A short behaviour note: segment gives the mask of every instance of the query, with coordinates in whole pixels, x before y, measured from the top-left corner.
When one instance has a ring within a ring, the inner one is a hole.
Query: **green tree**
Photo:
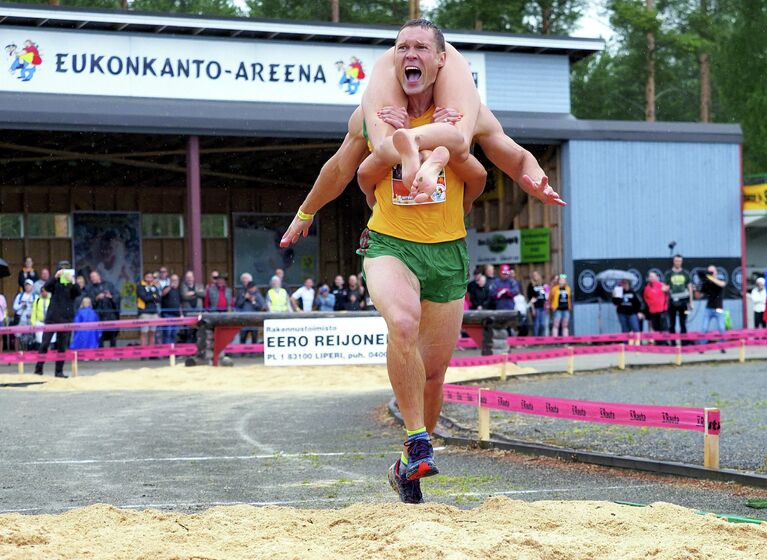
[[[764,37],[767,26],[767,3],[748,0],[734,0],[732,4],[732,17],[723,19],[723,25],[730,21],[726,31],[726,40],[722,44],[718,57],[714,58],[712,65],[714,92],[721,96],[721,114],[718,120],[741,123],[744,135],[743,163],[745,174],[764,173],[767,169],[767,42]]]
[[[464,29],[518,33],[553,34],[566,34],[573,30],[575,23],[582,13],[586,0],[442,0],[428,15],[440,26],[450,29]]]
[[[145,11],[204,15],[235,16],[242,15],[241,11],[235,6],[231,0],[131,0],[131,9],[138,11]]]
[[[251,17],[312,21],[332,21],[332,2],[328,0],[249,0],[248,5]],[[339,18],[342,23],[388,24],[399,25],[408,19],[408,0],[341,1],[339,3]]]

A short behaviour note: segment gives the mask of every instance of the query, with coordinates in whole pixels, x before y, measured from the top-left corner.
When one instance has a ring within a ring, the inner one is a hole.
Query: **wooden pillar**
[[[193,271],[197,282],[204,282],[202,259],[201,212],[200,162],[199,137],[190,136],[187,141],[187,180],[186,205],[187,267]]]

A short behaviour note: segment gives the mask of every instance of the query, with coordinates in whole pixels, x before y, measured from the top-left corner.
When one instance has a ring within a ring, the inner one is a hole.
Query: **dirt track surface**
[[[0,515],[0,556],[7,558],[63,558],[138,559],[223,558],[234,560],[258,557],[282,558],[371,560],[411,558],[564,559],[579,558],[604,559],[624,558],[685,559],[726,558],[756,560],[766,557],[767,525],[734,524],[709,516],[703,517],[690,510],[665,503],[639,508],[602,502],[524,502],[492,497],[473,510],[462,510],[441,504],[406,506],[402,504],[357,504],[344,509],[326,510],[244,506],[218,507],[193,515],[152,510],[127,511],[100,504],[54,516]]]
[[[637,558],[651,557],[654,550],[639,542],[640,534],[688,535],[686,542],[657,549],[656,558],[760,558],[751,552],[711,554],[710,544],[687,526],[650,525],[649,510],[604,503],[598,508],[580,501],[672,502],[697,510],[757,517],[764,511],[750,510],[744,505],[747,498],[763,495],[762,491],[649,476],[495,452],[449,448],[436,450],[442,475],[422,482],[428,506],[405,509],[385,482],[386,469],[398,456],[403,433],[383,413],[390,390],[340,391],[291,391],[35,390],[0,388],[0,558],[83,558],[88,549],[95,558],[181,558],[326,557],[336,549],[342,558],[398,558],[410,551],[425,556],[459,558],[508,558],[599,558],[618,543],[637,543]],[[758,528],[723,524],[726,529],[712,529],[715,535],[756,535],[767,542]],[[606,526],[598,519],[616,507],[629,516]],[[578,543],[562,536],[565,529],[583,532],[594,543]],[[490,495],[525,500],[530,506],[495,498],[478,509]],[[440,542],[420,542],[420,534],[434,535]],[[689,523],[708,521],[687,511]],[[355,373],[350,369],[336,373],[342,379]],[[572,508],[586,507],[588,515],[575,514]],[[597,538],[612,539],[601,550]],[[235,367],[230,375],[249,375]],[[674,518],[686,511],[674,508]]]

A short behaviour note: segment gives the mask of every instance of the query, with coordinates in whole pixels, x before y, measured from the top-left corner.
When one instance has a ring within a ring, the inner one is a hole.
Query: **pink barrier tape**
[[[155,327],[170,326],[190,326],[195,325],[199,322],[197,317],[171,317],[159,319],[143,319],[108,321],[91,322],[83,323],[69,323],[42,325],[35,325],[7,327],[0,327],[0,335],[5,334],[31,334],[39,332],[55,332],[89,330],[101,330],[116,329],[139,328],[145,326]]]
[[[587,355],[611,353],[615,353],[621,350],[621,344],[614,344],[612,345],[586,346],[576,347],[572,347],[573,355]],[[625,344],[623,348],[629,348]]]
[[[224,351],[228,353],[264,353],[264,344],[231,344],[225,347]]]
[[[507,337],[507,343],[513,346],[542,345],[555,344],[560,345],[615,342],[619,343],[624,342],[638,338],[630,333],[612,333],[612,334],[580,336],[558,337],[547,336],[543,337]],[[689,332],[685,334],[677,333],[641,333],[639,339],[644,340],[682,340],[689,341],[702,340],[714,338],[729,339],[736,339],[767,338],[767,329],[739,329],[725,332],[721,334],[715,331],[706,333],[698,332]],[[459,347],[473,347],[477,346],[469,339],[459,339]]]
[[[449,367],[461,367],[480,366],[498,364],[507,361],[506,355],[502,354],[496,354],[496,355],[465,357],[452,358],[449,363]]]
[[[661,346],[657,345],[637,346],[626,346],[626,351],[630,352],[654,354],[688,354],[700,352],[707,352],[717,350],[732,348],[738,348],[742,345],[740,340],[732,340],[734,341],[715,342],[707,344],[701,344],[677,347],[678,346]]]
[[[476,405],[486,408],[543,416],[601,423],[680,429],[698,431],[706,431],[704,409],[683,407],[613,403],[542,397],[489,390],[484,390],[480,393],[478,388],[453,385],[444,385],[443,389],[445,402]],[[708,434],[719,434],[721,427],[719,414],[710,412]]]
[[[50,362],[59,360],[70,361],[74,359],[76,351],[78,361],[103,360],[151,357],[187,356],[196,354],[198,348],[193,344],[180,344],[176,345],[164,344],[165,345],[137,346],[75,350],[68,350],[64,353],[50,352],[43,354],[31,351],[26,351],[7,353],[0,353],[0,364]]]
[[[572,344],[602,342],[624,342],[628,341],[630,337],[628,333],[615,333],[611,334],[580,336],[556,337],[551,336],[537,337],[508,337],[507,342],[511,345],[516,346],[544,344]]]
[[[508,361],[514,362],[519,361],[530,361],[563,357],[569,357],[572,351],[568,348],[555,348],[545,350],[530,352],[508,354]]]
[[[452,385],[446,384],[443,387],[443,393],[444,401],[450,403],[472,404],[477,405],[478,403],[479,388],[475,386]]]

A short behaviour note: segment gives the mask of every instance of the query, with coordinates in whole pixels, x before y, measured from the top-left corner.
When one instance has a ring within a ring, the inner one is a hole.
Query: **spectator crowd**
[[[162,266],[156,271],[147,271],[137,284],[136,299],[138,318],[145,319],[179,317],[202,312],[314,312],[376,310],[366,288],[356,275],[336,275],[332,283],[322,283],[316,288],[314,278],[308,277],[294,290],[285,285],[283,269],[276,269],[267,287],[260,288],[248,272],[241,274],[236,285],[230,287],[226,273],[213,270],[206,283],[199,282],[191,270],[181,277]],[[75,275],[68,261],[60,261],[54,274],[47,268],[36,269],[32,258],[26,258],[18,274],[18,292],[9,301],[0,293],[0,321],[6,325],[42,325],[48,322],[92,322],[118,320],[121,312],[121,293],[95,270],[86,275]],[[727,314],[723,309],[724,282],[718,278],[716,266],[710,265],[705,276],[697,286],[683,266],[683,258],[677,254],[664,282],[653,272],[649,273],[641,293],[633,289],[633,278],[618,278],[611,294],[622,333],[643,332],[645,321],[650,331],[663,332],[687,332],[687,319],[698,299],[706,299],[703,311],[703,332],[708,331],[712,320],[720,333],[727,328]],[[508,264],[500,264],[497,276],[495,265],[478,266],[467,288],[464,308],[475,310],[516,310],[521,315],[515,334],[519,336],[565,336],[569,335],[573,303],[573,294],[566,274],[556,274],[547,283],[539,271],[533,271],[525,288],[518,279],[515,269]],[[0,352],[6,347],[21,350],[46,349],[53,343],[58,349],[116,346],[118,329],[75,331],[70,340],[59,333],[20,334],[0,340]],[[160,327],[146,326],[141,328],[140,343],[145,345],[195,341],[195,330],[169,326]],[[767,297],[764,278],[759,278],[749,296],[753,302],[754,326],[764,328]],[[240,332],[240,343],[257,341],[258,329],[246,328]],[[71,302],[52,296],[65,291]]]
[[[295,312],[376,310],[364,285],[354,273],[346,277],[337,274],[332,284],[323,283],[316,287],[314,279],[307,276],[301,286],[291,290],[284,282],[284,269],[276,269],[266,289],[260,288],[249,273],[241,273],[238,284],[230,287],[226,273],[212,271],[206,284],[199,282],[192,271],[187,271],[182,278],[162,265],[157,271],[147,271],[136,285],[136,304],[138,319],[153,319],[184,316],[203,312]],[[36,269],[32,258],[27,258],[18,274],[18,292],[9,301],[0,293],[0,325],[44,325],[50,310],[51,292],[58,283],[71,282],[73,296],[71,301],[72,315],[68,322],[92,322],[118,320],[121,313],[121,293],[113,284],[102,279],[98,270],[76,276],[67,261],[60,262],[54,279],[49,268]],[[164,344],[195,341],[195,331],[174,326],[143,326],[139,336],[141,345]],[[94,348],[107,345],[115,347],[118,335],[118,329],[98,330],[76,331],[63,348]],[[0,352],[6,347],[21,350],[42,349],[44,333],[0,337]],[[242,343],[257,341],[257,328],[242,329],[240,337]],[[53,333],[50,343],[57,343],[57,333]]]

